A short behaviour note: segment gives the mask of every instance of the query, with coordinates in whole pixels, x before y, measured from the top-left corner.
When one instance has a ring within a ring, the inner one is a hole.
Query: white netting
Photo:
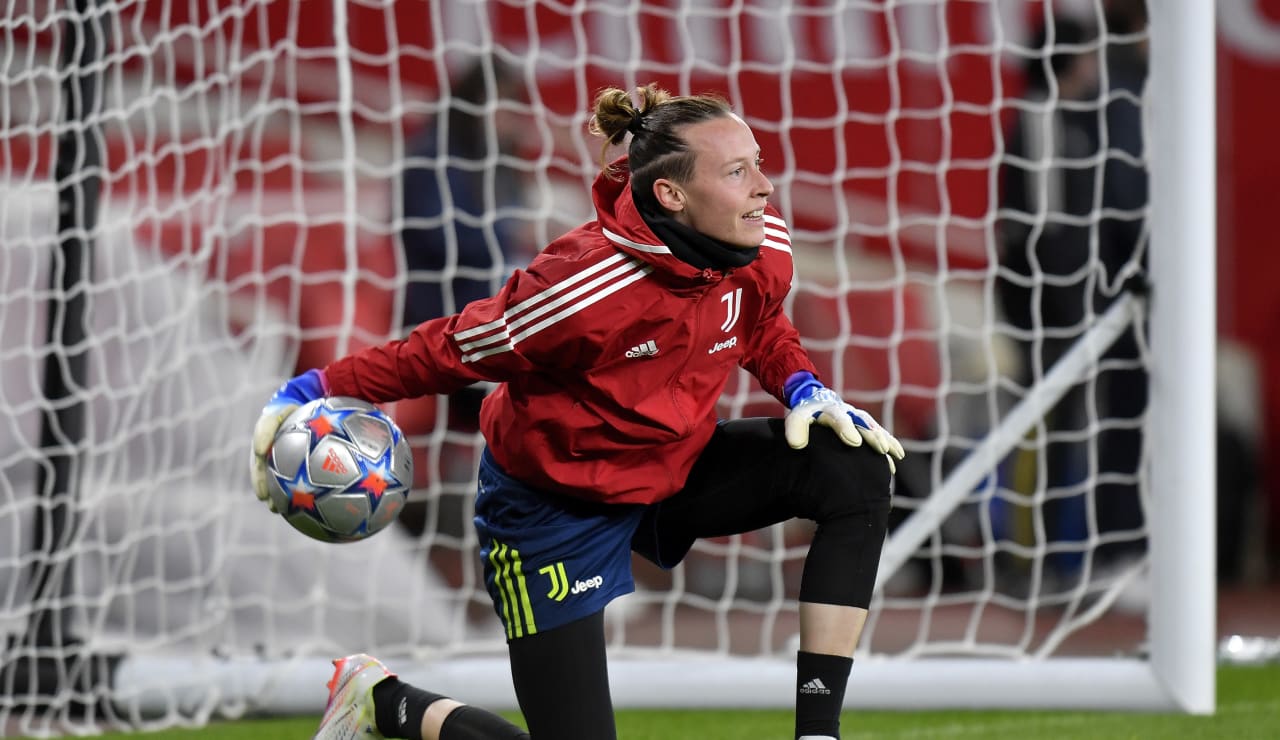
[[[1112,199],[1111,171],[1140,172],[1145,150],[1117,136],[1113,116],[1141,117],[1141,79],[1120,78],[1120,58],[1145,46],[1146,27],[1104,29],[1100,2],[1059,4],[1086,32],[1070,40],[1057,22],[1041,49],[1034,36],[1049,14],[1044,3],[613,2],[543,3],[265,2],[10,2],[0,19],[0,409],[0,634],[11,635],[0,719],[35,701],[27,668],[36,654],[32,620],[69,617],[53,631],[85,640],[62,653],[319,656],[359,650],[427,659],[502,648],[481,582],[469,512],[479,443],[472,429],[477,394],[402,402],[393,410],[417,449],[417,502],[400,527],[359,546],[313,544],[259,507],[246,482],[247,437],[258,409],[283,377],[399,333],[402,326],[487,291],[549,239],[590,216],[587,187],[598,167],[598,146],[583,130],[595,90],[657,81],[676,92],[721,91],[735,102],[756,133],[796,246],[795,320],[828,382],[891,426],[909,450],[898,476],[899,520],[942,491],[925,536],[893,546],[860,650],[864,657],[908,658],[941,654],[1019,658],[1137,651],[1144,636],[1141,615],[1115,618],[1112,603],[1141,581],[1145,532],[1137,451],[1115,462],[1108,451],[1133,442],[1144,411],[1110,401],[1115,379],[1142,375],[1141,342],[1101,359],[1085,350],[1065,412],[1023,411],[1021,429],[1002,425],[1059,354],[1092,325],[1119,290],[1121,265],[1139,260],[1145,197]],[[795,598],[808,530],[798,525],[700,544],[685,566],[667,575],[637,562],[641,590],[612,609],[611,642],[619,655],[786,655],[796,632]],[[45,359],[69,354],[47,338],[46,313],[69,296],[47,287],[70,239],[89,238],[94,274],[76,287],[87,299],[87,375],[61,405],[83,409],[86,434],[58,441],[80,463],[74,486],[37,494]],[[163,720],[240,707],[224,688],[194,699],[159,701]],[[726,415],[780,411],[745,375],[723,399]],[[53,556],[41,555],[33,534],[51,506],[68,503],[73,513]],[[1020,268],[1000,259],[1007,246],[1053,238],[1074,244],[1074,262],[1042,247]],[[1077,90],[1057,64],[1089,57],[1101,71],[1092,89]],[[59,191],[89,195],[98,211],[59,224]],[[1064,321],[1048,315],[1049,294],[1098,295]],[[1031,307],[1022,324],[1000,309],[1001,284]],[[1050,81],[1041,94],[1029,90],[1026,67],[1034,59]],[[1117,259],[1110,232],[1134,226],[1139,234]],[[1006,167],[1020,170],[1023,201],[1010,202]],[[1019,375],[1022,345],[1044,352]],[[97,40],[95,53],[82,55],[75,28]],[[1114,521],[1107,503],[1126,497],[1133,503]],[[1009,132],[1017,119],[1030,133],[1016,148]],[[1090,640],[1089,626],[1106,622],[1107,639]],[[978,467],[952,477],[979,450]],[[45,702],[65,712],[70,695]]]

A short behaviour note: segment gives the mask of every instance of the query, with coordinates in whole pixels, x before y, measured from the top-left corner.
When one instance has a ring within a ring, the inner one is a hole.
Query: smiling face
[[[764,207],[774,188],[761,169],[760,149],[749,127],[735,114],[687,125],[680,133],[695,156],[694,174],[688,181],[679,183],[665,178],[654,181],[654,191],[659,202],[678,221],[703,234],[734,246],[749,248],[759,246],[764,238]]]

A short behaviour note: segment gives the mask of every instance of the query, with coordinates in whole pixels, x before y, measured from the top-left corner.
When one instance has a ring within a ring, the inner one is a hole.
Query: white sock
[[[815,736],[807,735],[799,738],[796,740],[835,740],[837,739],[830,736]]]

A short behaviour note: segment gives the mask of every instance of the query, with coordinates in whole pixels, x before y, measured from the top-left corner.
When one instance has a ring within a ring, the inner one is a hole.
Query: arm
[[[566,332],[530,332],[544,315],[535,304],[535,297],[545,289],[548,283],[538,270],[515,273],[495,296],[470,303],[458,314],[422,323],[404,338],[368,348],[330,363],[323,371],[332,395],[353,396],[376,404],[431,394],[447,394],[479,381],[502,382],[541,367],[562,364]]]
[[[865,441],[878,452],[888,455],[891,469],[896,471],[894,459],[901,460],[905,454],[901,443],[881,427],[871,415],[844,402],[838,394],[824,386],[815,375],[811,361],[800,346],[798,333],[781,311],[765,332],[757,331],[744,364],[760,381],[763,387],[780,399],[789,409],[784,422],[785,437],[792,448],[801,449],[808,445],[810,426],[815,423],[832,428],[843,442],[851,446],[859,446]],[[755,350],[761,347],[769,347],[773,350],[758,356]]]
[[[794,280],[794,267],[791,256],[789,231],[780,213],[771,205],[766,207],[766,214],[771,220],[762,249],[763,269],[758,279],[763,301],[760,314],[751,335],[747,340],[741,365],[758,379],[764,389],[786,404],[784,388],[787,378],[795,372],[804,370],[816,374],[816,369],[802,346],[799,334],[783,309],[784,301]]]
[[[899,441],[882,428],[871,415],[846,403],[833,391],[825,387],[816,377],[814,366],[802,347],[798,332],[782,310],[781,300],[770,302],[750,341],[742,365],[759,380],[762,386],[785,404],[789,410],[785,420],[785,435],[789,445],[797,449],[807,446],[810,426],[815,423],[831,427],[846,444],[857,447],[865,440],[878,452],[888,455],[891,471],[895,468],[893,460],[904,458],[904,451]]]
[[[771,302],[749,340],[742,362],[743,367],[759,380],[762,388],[786,405],[785,383],[794,372],[805,371],[815,375],[817,370],[801,345],[799,333],[783,311],[781,301]]]
[[[408,337],[365,349],[334,361],[322,369],[313,369],[285,382],[269,400],[254,427],[250,470],[257,496],[268,502],[266,458],[282,421],[299,406],[325,396],[353,396],[376,404],[436,393],[448,393],[481,380],[501,382],[544,364],[559,364],[566,355],[556,332],[541,332],[529,342],[529,324],[539,318],[536,298],[547,286],[537,273],[517,272],[495,297],[471,303],[459,314],[426,322],[415,328]]]

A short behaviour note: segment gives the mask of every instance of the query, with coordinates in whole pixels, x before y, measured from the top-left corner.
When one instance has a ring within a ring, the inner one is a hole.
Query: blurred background
[[[1148,232],[1149,101],[1145,87],[1152,38],[1143,0],[972,2],[478,2],[267,1],[18,3],[0,15],[0,402],[0,629],[15,656],[50,611],[107,646],[202,647],[308,653],[382,645],[393,651],[490,649],[496,637],[488,598],[478,586],[470,508],[479,445],[474,418],[487,387],[397,404],[392,413],[415,445],[415,498],[395,531],[354,549],[316,546],[261,512],[242,477],[249,430],[262,402],[282,378],[391,337],[490,293],[550,241],[592,216],[589,189],[604,153],[585,133],[590,102],[598,88],[658,83],[676,92],[721,91],[752,125],[792,234],[797,273],[791,314],[828,383],[890,425],[909,450],[897,480],[899,520],[918,509],[1118,296],[1144,293]],[[865,648],[890,655],[973,648],[974,633],[1000,656],[1058,650],[1098,655],[1142,650],[1148,481],[1144,468],[1148,349],[1140,320],[1001,461],[883,589]],[[1217,450],[1219,633],[1280,637],[1280,292],[1269,284],[1280,263],[1271,208],[1279,204],[1280,0],[1222,0],[1217,5],[1217,430],[1186,430]],[[791,608],[808,531],[801,525],[702,544],[683,570],[664,574],[637,563],[641,591],[613,608],[615,645],[753,652],[784,650],[795,631]],[[779,405],[744,376],[732,380],[721,405],[725,415],[776,413]],[[51,291],[49,281],[70,274],[68,254],[88,241],[92,276]],[[63,322],[79,294],[91,301],[71,342]],[[46,372],[70,381],[50,404]],[[79,376],[69,357],[90,356]]]

